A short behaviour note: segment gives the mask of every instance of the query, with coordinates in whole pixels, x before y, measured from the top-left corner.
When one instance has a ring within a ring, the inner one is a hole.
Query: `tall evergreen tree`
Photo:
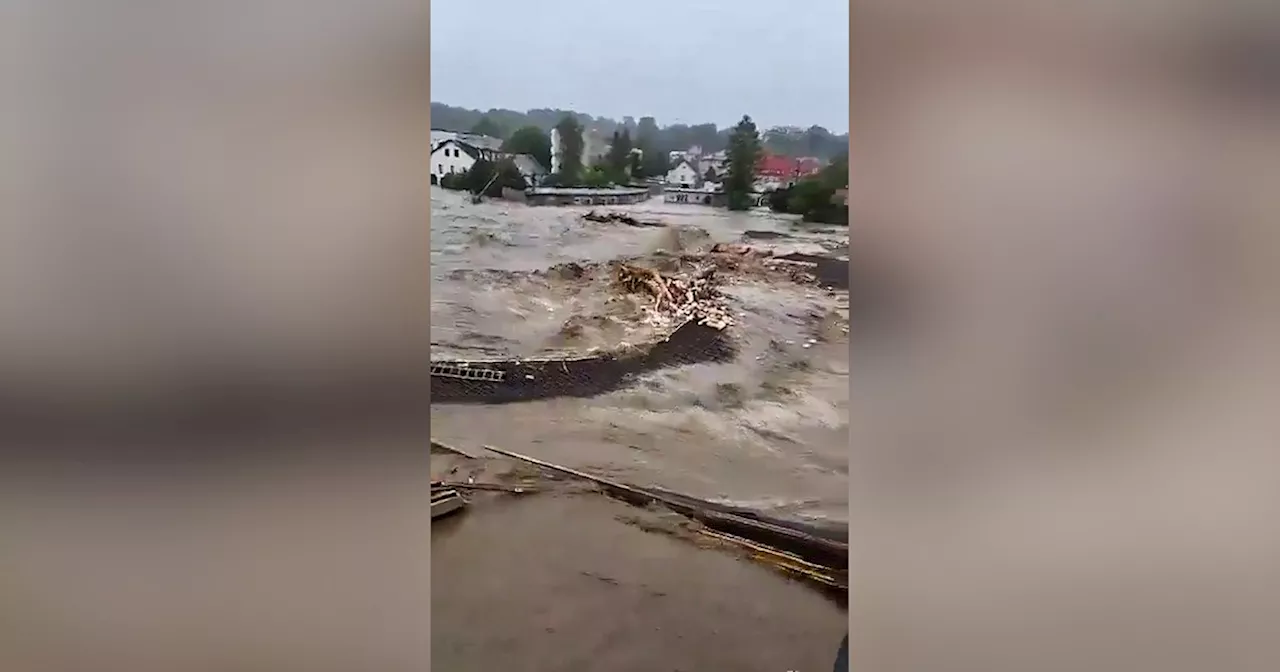
[[[750,208],[756,167],[761,155],[760,137],[756,126],[749,115],[744,115],[742,119],[735,127],[728,140],[727,161],[727,173],[725,181],[725,189],[729,210],[745,210]]]
[[[583,127],[572,115],[566,115],[554,126],[558,134],[560,147],[552,149],[558,150],[560,155],[559,168],[559,174],[555,177],[558,183],[564,185],[576,185],[583,177],[583,159],[582,155],[584,150]]]
[[[632,160],[632,146],[630,132],[625,129],[621,131],[614,131],[609,149],[606,158],[606,166],[614,180],[618,182],[624,182],[631,172]]]

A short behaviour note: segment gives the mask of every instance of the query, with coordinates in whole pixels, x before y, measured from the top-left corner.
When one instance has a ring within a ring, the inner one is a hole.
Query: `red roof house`
[[[818,159],[810,157],[794,158],[766,153],[762,155],[757,165],[756,171],[757,177],[774,179],[782,181],[800,178],[818,172],[822,167],[822,162]]]

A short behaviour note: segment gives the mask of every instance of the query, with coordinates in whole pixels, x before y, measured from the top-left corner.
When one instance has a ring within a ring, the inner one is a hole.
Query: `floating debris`
[[[663,222],[648,220],[640,220],[622,212],[608,212],[600,213],[593,210],[582,216],[583,220],[599,223],[621,223],[629,226],[647,228],[660,228],[666,226]]]
[[[667,276],[654,269],[623,263],[616,268],[615,283],[626,291],[637,293],[647,293],[654,297],[651,313],[655,318],[681,322],[690,320],[721,331],[734,322],[724,304],[715,282],[715,267],[704,268],[688,277]]]

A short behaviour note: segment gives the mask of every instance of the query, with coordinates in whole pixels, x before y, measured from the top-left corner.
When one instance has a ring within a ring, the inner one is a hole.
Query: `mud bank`
[[[464,515],[432,527],[432,663],[442,669],[581,670],[723,670],[771,672],[830,669],[847,626],[846,614],[819,593],[735,554],[707,551],[680,537],[680,528],[661,514],[641,510],[594,495],[540,494],[494,501],[492,506],[477,506]]]
[[[850,290],[850,260],[831,256],[797,253],[793,253],[775,257],[781,260],[800,263],[812,268],[811,272],[821,285],[835,289],[844,290]]]

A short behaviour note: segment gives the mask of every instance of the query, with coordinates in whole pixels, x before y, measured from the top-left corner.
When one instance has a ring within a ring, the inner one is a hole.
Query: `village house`
[[[460,137],[442,140],[431,152],[431,164],[430,183],[435,186],[447,175],[465,172],[471,169],[478,160],[482,159],[493,162],[510,158],[530,186],[538,184],[546,175],[546,171],[533,156],[526,154],[512,154],[503,152],[499,149],[501,141],[493,142],[495,139],[482,140],[486,136],[471,136],[470,139],[481,138],[479,146],[463,141]]]
[[[697,171],[688,160],[681,160],[666,174],[665,183],[670,186],[687,189],[695,187],[698,183],[701,177]]]
[[[480,151],[471,146],[462,143],[454,137],[442,141],[431,150],[431,162],[430,183],[435,186],[447,175],[465,172],[473,166],[480,156]]]
[[[501,139],[483,135],[437,129],[431,129],[431,146],[432,152],[444,142],[450,140],[456,140],[480,149],[500,150],[503,143]]]
[[[702,180],[707,181],[718,182],[722,180],[727,171],[727,154],[724,150],[702,157],[696,162],[696,168]]]
[[[771,154],[764,154],[757,163],[755,184],[758,191],[769,191],[789,187],[804,177],[811,175],[819,171],[822,165],[820,160],[810,157],[794,158]]]

